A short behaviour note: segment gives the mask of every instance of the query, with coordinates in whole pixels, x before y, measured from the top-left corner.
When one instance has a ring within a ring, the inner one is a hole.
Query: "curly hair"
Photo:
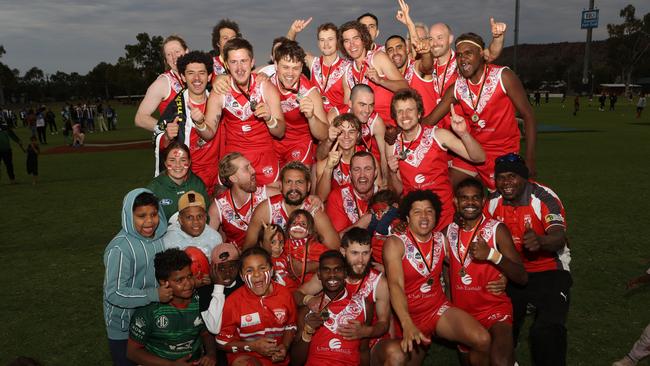
[[[277,64],[281,60],[288,60],[292,62],[303,62],[306,56],[305,52],[298,42],[291,40],[286,39],[282,41],[277,47],[274,52],[274,60]]]
[[[223,29],[231,29],[236,33],[236,37],[240,38],[243,36],[240,32],[238,24],[230,19],[226,18],[219,21],[214,27],[212,33],[212,47],[216,52],[218,56],[219,52],[219,48],[220,32]]]
[[[350,21],[343,24],[338,30],[337,34],[339,49],[345,58],[351,59],[350,55],[346,52],[344,45],[343,33],[350,30],[356,30],[361,38],[363,44],[366,51],[370,50],[373,42],[366,26],[357,21]]]
[[[204,64],[208,73],[211,73],[213,69],[213,61],[212,57],[208,54],[204,52],[200,51],[191,51],[177,59],[177,66],[179,74],[183,75],[185,71],[187,66],[191,63],[199,63]]]
[[[414,100],[416,103],[418,114],[422,116],[424,112],[424,108],[422,98],[418,91],[410,88],[405,88],[407,89],[402,89],[396,92],[393,96],[390,107],[390,114],[392,119],[395,120],[397,119],[397,114],[395,104],[399,101]]]
[[[442,205],[441,201],[438,195],[434,193],[430,190],[416,190],[408,193],[402,200],[399,207],[400,217],[405,222],[407,218],[414,202],[421,201],[429,201],[433,207],[435,212],[435,223],[438,223],[441,215]]]

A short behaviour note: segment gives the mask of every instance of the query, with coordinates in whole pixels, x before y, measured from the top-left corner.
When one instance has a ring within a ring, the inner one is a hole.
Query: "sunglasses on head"
[[[497,164],[509,162],[510,163],[520,162],[524,162],[524,160],[519,154],[515,153],[509,153],[507,154],[499,157],[495,159],[495,163]]]

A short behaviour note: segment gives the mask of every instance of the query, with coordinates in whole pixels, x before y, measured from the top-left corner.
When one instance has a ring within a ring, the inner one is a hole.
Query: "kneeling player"
[[[462,224],[453,223],[449,225],[446,231],[451,296],[453,304],[466,311],[476,319],[489,331],[491,336],[490,365],[513,365],[514,361],[512,330],[512,305],[510,299],[505,293],[495,294],[487,291],[486,287],[489,281],[496,280],[504,273],[510,281],[524,285],[527,281],[527,276],[508,229],[503,223],[484,214],[485,194],[483,184],[475,178],[469,178],[460,182],[455,191],[454,203]]]
[[[194,292],[194,281],[190,267],[192,262],[185,252],[177,248],[173,248],[157,254],[154,260],[156,278],[161,287],[171,287],[173,297],[169,303],[163,303],[155,302],[136,310],[130,325],[129,341],[127,347],[127,357],[138,364],[148,365],[159,364],[165,364],[165,360],[189,362],[193,360],[195,365],[210,366],[216,365],[216,347],[215,340],[208,332],[199,311],[199,298]],[[205,344],[206,354],[202,356],[203,350]]]

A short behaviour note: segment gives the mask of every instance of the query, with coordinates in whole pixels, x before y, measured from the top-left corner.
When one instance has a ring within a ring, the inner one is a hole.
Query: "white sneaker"
[[[613,363],[612,366],[634,366],[638,363],[635,362],[626,355],[621,359]]]

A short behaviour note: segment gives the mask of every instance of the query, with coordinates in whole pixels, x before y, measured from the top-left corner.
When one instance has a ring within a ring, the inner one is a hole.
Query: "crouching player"
[[[177,248],[173,248],[157,254],[154,260],[156,278],[161,287],[169,287],[172,291],[172,300],[168,303],[155,302],[138,309],[131,320],[129,339],[127,346],[127,357],[135,363],[145,365],[161,365],[170,364],[169,361],[178,361],[203,366],[216,366],[216,343],[214,339],[208,332],[199,311],[199,302],[198,295],[194,293],[194,283],[191,270],[191,260],[185,252]]]

